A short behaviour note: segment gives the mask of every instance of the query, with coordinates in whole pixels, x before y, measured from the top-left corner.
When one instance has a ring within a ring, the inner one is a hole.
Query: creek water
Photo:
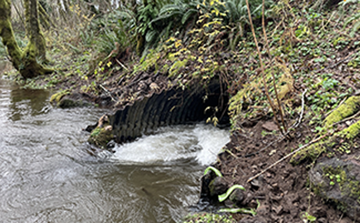
[[[229,140],[229,132],[203,124],[160,128],[155,135],[143,136],[134,142],[116,146],[113,153],[103,151],[96,156],[88,154],[86,140],[89,135],[81,130],[88,125],[95,123],[100,116],[109,111],[93,108],[57,109],[48,104],[50,93],[42,90],[25,90],[13,85],[8,81],[0,79],[0,222],[143,222],[178,222],[187,212],[189,206],[197,202],[200,188],[200,178],[206,165],[214,161],[218,152]]]

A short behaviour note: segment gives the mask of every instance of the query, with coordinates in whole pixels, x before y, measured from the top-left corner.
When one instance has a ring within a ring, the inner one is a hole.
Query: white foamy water
[[[216,160],[216,156],[224,145],[230,141],[229,131],[227,130],[217,128],[211,125],[198,124],[196,125],[183,125],[160,128],[155,134],[141,137],[134,142],[121,145],[117,145],[114,149],[115,152],[111,159],[115,161],[130,163],[148,163],[174,161],[181,159],[194,159],[202,165],[208,165]]]

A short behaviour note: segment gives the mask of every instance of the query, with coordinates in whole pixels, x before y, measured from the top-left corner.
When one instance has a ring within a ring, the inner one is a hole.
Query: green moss
[[[292,164],[297,165],[301,163],[303,161],[307,159],[314,160],[318,158],[321,153],[325,152],[328,149],[333,148],[336,144],[337,146],[337,142],[342,141],[339,139],[351,140],[355,138],[360,132],[360,121],[358,121],[347,128],[333,135],[332,137],[320,142],[314,144],[305,149],[302,150],[294,154],[290,161]],[[338,151],[340,152],[349,151],[350,153],[350,144],[345,141],[342,146],[338,147],[343,150],[345,151]]]
[[[6,46],[8,53],[10,56],[14,67],[18,70],[19,70],[21,62],[22,52],[16,42],[14,33],[12,28],[11,21],[11,1],[7,0],[5,1],[1,1],[0,4],[0,36],[1,34],[3,44]]]
[[[58,92],[52,95],[50,99],[50,103],[52,103],[58,105],[59,105],[60,100],[66,95],[70,94],[70,90],[65,90]]]
[[[228,214],[221,215],[213,213],[207,213],[201,212],[199,213],[194,213],[189,215],[185,217],[185,219],[183,223],[209,223],[207,222],[216,223],[235,223],[236,221],[237,220],[233,219],[231,215],[226,215]]]
[[[307,159],[314,160],[322,153],[326,151],[327,145],[328,147],[331,143],[331,141],[330,140],[326,140],[314,144],[305,149],[301,150],[293,155],[290,161],[293,165],[297,165],[301,163],[303,161]]]
[[[49,74],[53,72],[54,71],[53,69],[44,67],[42,64],[38,63],[37,50],[35,43],[31,42],[30,42],[23,53],[21,60],[21,65],[18,69],[23,78],[32,78],[41,75]]]
[[[330,127],[334,124],[351,115],[358,111],[358,109],[360,106],[360,96],[353,96],[349,98],[345,101],[345,102],[330,114],[325,120],[325,125],[324,123],[325,128],[329,128]]]
[[[342,196],[355,198],[356,200],[360,200],[360,182],[356,180],[356,179],[352,177],[348,177],[348,175],[346,169],[348,167],[340,166],[336,168],[330,167],[324,168],[323,172],[324,176],[323,175],[324,179],[326,177],[339,175],[340,177],[340,181],[338,182],[334,181],[334,183],[339,185],[340,191]],[[346,205],[342,203],[342,206],[346,207]]]
[[[97,127],[92,131],[90,136],[88,140],[89,143],[94,145],[100,148],[105,149],[109,141],[111,141],[114,137],[113,132],[112,134],[112,129],[111,125],[104,125],[104,127]]]
[[[97,127],[91,132],[90,138],[91,137],[95,137],[99,135],[103,128]]]
[[[347,128],[339,132],[337,135],[343,138],[350,139],[348,140],[353,139],[360,133],[360,121],[358,121]]]

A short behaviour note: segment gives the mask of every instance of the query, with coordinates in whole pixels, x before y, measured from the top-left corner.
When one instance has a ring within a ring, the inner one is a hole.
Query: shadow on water
[[[213,156],[218,151],[206,149],[208,140],[216,135],[225,138],[225,144],[229,137],[225,130],[212,129],[204,125],[190,126],[181,126],[159,130],[157,136],[145,136],[132,143],[116,147],[115,154],[107,154],[103,157],[92,157],[86,151],[86,140],[88,135],[82,131],[84,127],[95,122],[103,114],[108,111],[92,108],[58,109],[49,106],[49,92],[40,90],[24,90],[12,85],[0,78],[0,222],[177,222],[187,213],[187,207],[197,202],[200,185],[199,181],[206,162],[198,157]]]
[[[9,108],[11,109],[11,115],[10,119],[13,121],[21,120],[22,116],[30,115],[33,116],[39,115],[47,112],[51,108],[48,102],[49,94],[47,91],[40,90],[22,89],[17,87],[12,89],[10,95],[10,99],[11,99]]]

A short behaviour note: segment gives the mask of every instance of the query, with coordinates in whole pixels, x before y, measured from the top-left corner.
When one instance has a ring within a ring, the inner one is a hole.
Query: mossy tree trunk
[[[33,13],[37,15],[31,15],[31,16],[35,16],[36,20],[32,22],[32,19],[26,19],[30,22],[35,26],[37,26],[37,30],[28,30],[29,36],[29,43],[23,52],[15,40],[15,36],[12,28],[11,21],[11,0],[0,0],[0,36],[4,45],[7,49],[9,55],[12,61],[13,66],[17,69],[24,78],[32,78],[41,75],[48,74],[53,72],[53,69],[45,68],[42,64],[38,63],[38,55],[39,51],[38,46],[41,44],[45,44],[45,40],[36,36],[37,33],[40,33],[39,25],[37,17],[38,13],[37,8],[37,4],[36,0],[29,0],[29,14],[25,15],[28,16]],[[36,43],[37,39],[42,39],[43,43]],[[29,28],[27,25],[27,29]]]
[[[38,14],[38,4],[37,0],[25,0],[25,8],[26,28],[27,34],[29,39],[31,43],[33,43],[35,47],[36,55],[40,60],[45,61],[46,61],[46,45],[44,37],[40,29]]]

